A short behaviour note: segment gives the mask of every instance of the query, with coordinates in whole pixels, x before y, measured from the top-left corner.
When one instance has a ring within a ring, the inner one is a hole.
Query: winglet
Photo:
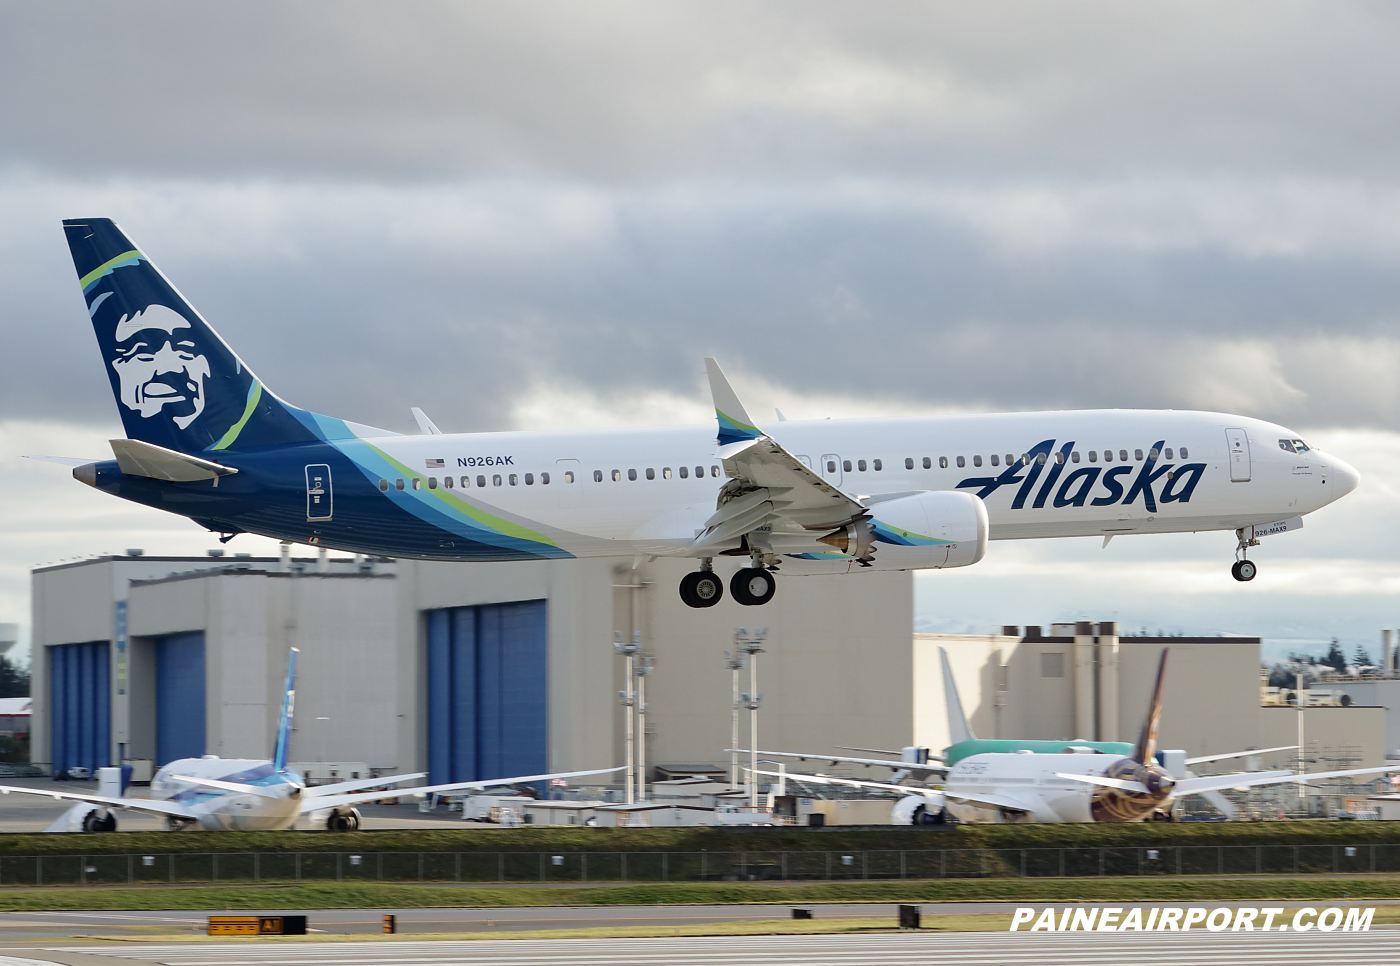
[[[946,710],[949,728],[950,744],[954,744],[975,739],[962,707],[960,699],[952,673],[946,649],[939,647],[944,685]]]
[[[705,358],[706,365],[719,426],[717,441],[722,445],[759,438],[762,434],[748,415],[715,359]]]
[[[288,670],[280,724],[273,764],[275,772],[283,772],[287,767],[289,735],[294,712],[295,694],[295,673],[298,648],[290,648]]]
[[[1163,648],[1161,652],[1155,686],[1149,707],[1137,742],[1130,758],[1139,763],[1146,763],[1152,759],[1156,752],[1157,736],[1162,706],[1162,696],[1169,648]]]

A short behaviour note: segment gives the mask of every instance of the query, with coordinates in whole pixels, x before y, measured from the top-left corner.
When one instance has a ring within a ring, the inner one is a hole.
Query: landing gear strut
[[[694,608],[702,608],[714,606],[723,598],[724,592],[723,581],[713,572],[711,562],[708,558],[702,561],[702,570],[685,575],[680,584],[679,592],[684,604]]]
[[[1247,559],[1247,551],[1250,546],[1257,546],[1259,541],[1253,538],[1247,539],[1245,535],[1246,530],[1242,528],[1235,531],[1239,542],[1236,551],[1236,560],[1231,569],[1231,574],[1237,581],[1246,582],[1251,580],[1257,575],[1257,567],[1255,563]]]

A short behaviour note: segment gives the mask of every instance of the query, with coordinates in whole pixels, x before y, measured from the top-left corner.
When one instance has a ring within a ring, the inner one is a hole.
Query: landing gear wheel
[[[86,815],[83,821],[82,826],[84,832],[114,832],[117,828],[116,817],[109,812],[105,817],[100,817],[98,812],[94,810]]]
[[[776,590],[776,582],[771,573],[761,568],[744,568],[734,574],[730,582],[730,593],[738,603],[750,606],[764,605],[771,600]]]
[[[679,589],[681,598],[686,605],[695,608],[705,608],[717,604],[724,595],[723,581],[712,571],[706,570],[688,574],[682,579]]]
[[[1235,562],[1231,569],[1231,574],[1237,581],[1246,582],[1251,580],[1256,576],[1257,568],[1254,562],[1245,559]]]
[[[360,815],[357,809],[352,808],[345,812],[336,811],[329,816],[326,823],[327,829],[331,831],[357,831],[360,826]]]

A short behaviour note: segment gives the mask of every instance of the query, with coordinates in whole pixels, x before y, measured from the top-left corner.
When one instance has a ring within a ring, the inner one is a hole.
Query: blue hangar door
[[[165,636],[156,639],[156,762],[158,766],[180,758],[201,757],[205,752],[205,644],[203,631]]]
[[[110,765],[110,654],[108,641],[61,645],[46,648],[50,664],[51,752],[53,772],[60,773],[74,767],[83,767],[92,770]]]
[[[428,743],[430,784],[545,773],[547,769],[547,643],[546,602],[542,600],[428,611]]]

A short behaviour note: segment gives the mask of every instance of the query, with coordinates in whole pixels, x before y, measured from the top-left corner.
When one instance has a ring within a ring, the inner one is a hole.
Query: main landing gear
[[[729,584],[729,592],[737,603],[748,606],[756,606],[768,603],[774,596],[776,589],[776,580],[770,572],[760,565],[739,570],[732,577]],[[712,607],[724,597],[724,587],[722,579],[711,570],[711,563],[709,559],[702,561],[702,570],[685,575],[680,584],[679,592],[684,603],[693,608]]]
[[[1257,575],[1257,567],[1255,563],[1247,559],[1247,551],[1250,546],[1258,546],[1259,540],[1252,538],[1247,539],[1245,535],[1246,530],[1242,528],[1236,530],[1238,542],[1236,553],[1236,560],[1231,569],[1231,574],[1237,581],[1246,582],[1251,580]]]

